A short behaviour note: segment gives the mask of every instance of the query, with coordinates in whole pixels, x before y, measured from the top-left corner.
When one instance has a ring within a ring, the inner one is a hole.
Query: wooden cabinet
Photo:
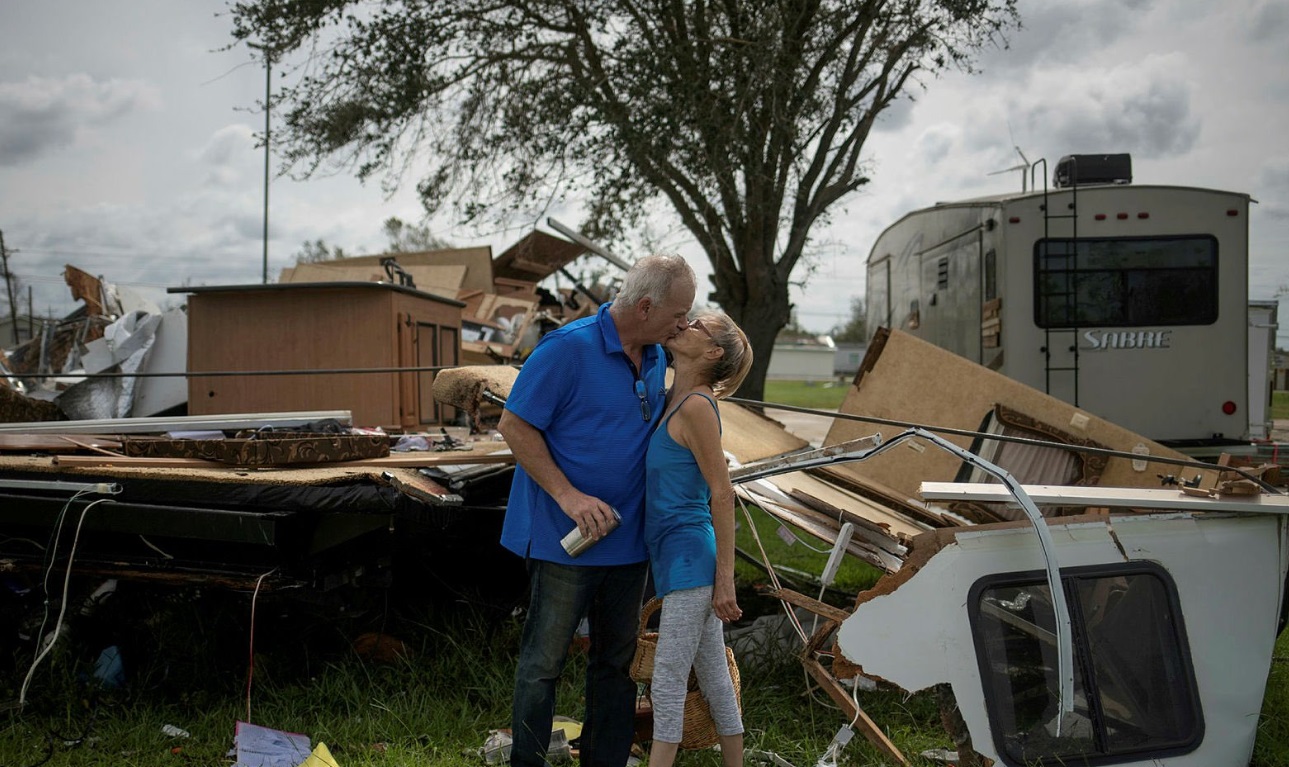
[[[388,369],[444,367],[459,365],[461,302],[400,286],[374,282],[335,282],[176,288],[170,291],[188,293],[189,413],[194,415],[325,410],[351,410],[354,425],[408,431],[429,429],[453,422],[457,410],[437,404],[431,395],[434,371],[400,372]],[[201,372],[319,371],[307,374],[201,376]],[[383,368],[375,373],[326,371]]]

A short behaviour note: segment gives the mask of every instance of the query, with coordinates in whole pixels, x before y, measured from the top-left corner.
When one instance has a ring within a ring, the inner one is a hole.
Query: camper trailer
[[[1247,256],[1249,195],[1201,188],[1132,184],[1129,155],[1076,155],[1061,160],[1051,188],[940,204],[908,214],[880,234],[867,264],[867,318],[870,329],[884,326],[903,330],[1145,436],[1176,447],[1195,448],[1246,441],[1250,435]]]

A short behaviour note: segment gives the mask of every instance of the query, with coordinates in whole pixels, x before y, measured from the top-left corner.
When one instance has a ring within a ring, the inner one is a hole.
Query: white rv
[[[881,233],[867,265],[867,318],[870,329],[884,326],[904,330],[1145,436],[1180,447],[1241,442],[1250,437],[1247,252],[1249,195],[1199,188],[1132,184],[1128,155],[1081,155],[1061,160],[1054,188],[940,204],[908,214]]]

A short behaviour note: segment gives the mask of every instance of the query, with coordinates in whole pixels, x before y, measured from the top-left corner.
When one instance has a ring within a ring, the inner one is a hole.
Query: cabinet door
[[[420,417],[417,412],[418,404],[416,393],[416,373],[410,371],[398,373],[397,393],[399,425],[404,429],[414,428],[418,424]],[[417,365],[418,351],[417,326],[410,314],[400,312],[397,316],[398,358],[398,367],[406,369]]]

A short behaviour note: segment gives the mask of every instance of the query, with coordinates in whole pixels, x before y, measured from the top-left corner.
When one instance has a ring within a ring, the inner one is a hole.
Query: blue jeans
[[[621,566],[577,567],[530,559],[530,605],[522,636],[513,702],[511,766],[538,767],[545,765],[553,719],[557,680],[562,672],[576,628],[584,616],[588,618],[590,639],[585,695],[585,715],[580,742],[580,760],[583,767],[624,767],[634,736],[636,684],[628,674],[634,653],[642,598],[647,572],[647,562]]]

